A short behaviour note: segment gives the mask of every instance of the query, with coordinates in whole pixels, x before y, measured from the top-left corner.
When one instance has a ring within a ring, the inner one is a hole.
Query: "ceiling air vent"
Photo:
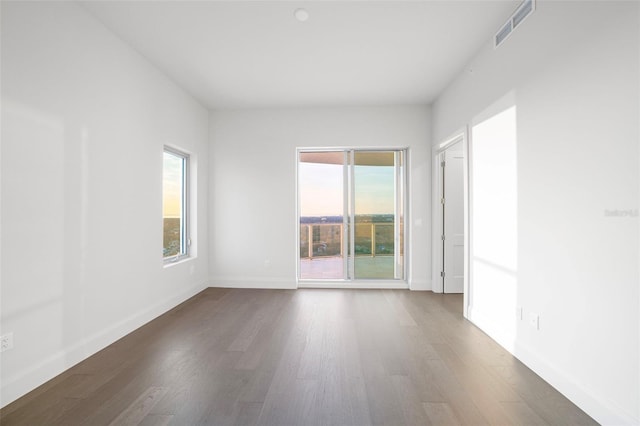
[[[495,47],[499,46],[511,33],[512,31],[512,23],[511,18],[500,30],[495,36]]]
[[[525,0],[519,7],[514,14],[511,20],[512,20],[514,30],[520,23],[524,21],[526,17],[530,15],[535,9],[535,5],[534,0]]]
[[[511,33],[535,10],[535,0],[524,0],[517,9],[511,16],[508,21],[504,24],[494,37],[494,48],[496,48],[506,40]]]

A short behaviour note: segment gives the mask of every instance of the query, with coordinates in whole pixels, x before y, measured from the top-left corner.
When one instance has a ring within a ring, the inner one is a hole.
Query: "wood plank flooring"
[[[462,296],[398,290],[263,290],[210,288],[108,347],[1,410],[0,425],[277,425],[591,425],[597,423],[462,317]]]

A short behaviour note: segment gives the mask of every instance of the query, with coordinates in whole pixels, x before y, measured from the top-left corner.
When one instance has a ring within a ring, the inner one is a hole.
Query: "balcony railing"
[[[340,223],[309,223],[300,225],[300,259],[309,259],[325,257],[343,256],[344,238],[344,225]],[[356,256],[370,256],[395,255],[394,233],[395,227],[393,222],[365,222],[355,224],[355,238],[354,251]]]

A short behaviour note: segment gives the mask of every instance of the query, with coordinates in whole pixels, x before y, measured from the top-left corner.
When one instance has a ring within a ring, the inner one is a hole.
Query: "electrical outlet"
[[[539,315],[535,313],[530,313],[529,316],[529,325],[534,328],[534,329],[539,330]]]
[[[523,319],[523,308],[522,306],[518,306],[516,310],[516,312],[517,320],[522,321]]]
[[[0,337],[0,352],[3,352],[7,350],[13,349],[13,333],[8,333],[8,334],[1,336]]]

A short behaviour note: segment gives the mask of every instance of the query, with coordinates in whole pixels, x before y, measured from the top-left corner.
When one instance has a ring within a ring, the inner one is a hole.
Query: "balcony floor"
[[[300,279],[343,279],[343,259],[340,255],[333,257],[318,257],[311,259],[300,259]],[[394,273],[394,256],[378,256],[374,257],[368,256],[357,256],[355,262],[355,274],[357,278],[364,279],[393,279]]]

